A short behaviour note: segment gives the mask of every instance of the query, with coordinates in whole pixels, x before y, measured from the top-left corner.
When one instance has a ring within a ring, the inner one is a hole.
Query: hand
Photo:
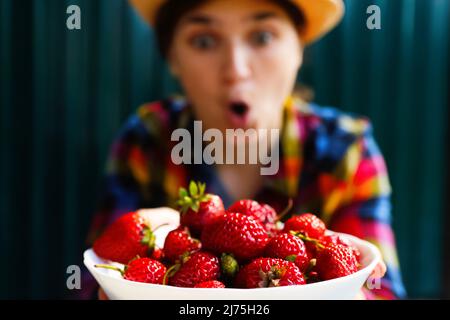
[[[385,263],[382,261],[380,261],[376,266],[372,272],[370,276],[371,278],[375,278],[379,279],[383,277],[385,274],[387,269]],[[365,300],[367,299],[363,291],[359,291],[357,295],[356,295],[354,299],[357,300]]]
[[[100,300],[104,301],[109,300],[108,296],[107,296],[102,288],[99,288],[98,293],[98,300]]]
[[[387,269],[386,264],[382,261],[380,261],[376,266],[372,272],[370,276],[370,277],[379,279],[383,277],[385,274]]]

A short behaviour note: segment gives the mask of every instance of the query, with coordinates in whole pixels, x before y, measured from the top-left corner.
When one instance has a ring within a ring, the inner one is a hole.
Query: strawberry
[[[271,238],[270,238],[265,249],[265,254],[267,257],[284,259],[288,256],[293,255],[297,255],[298,253],[302,254],[302,255],[306,253],[306,249],[304,244],[302,240],[294,235],[286,233],[283,233]]]
[[[191,238],[188,228],[180,226],[180,227],[170,232],[167,236],[164,243],[164,254],[167,259],[171,262],[175,263],[180,257],[180,256],[186,252],[190,252],[198,250],[201,248],[201,244],[199,240]]]
[[[296,261],[296,263],[303,271],[305,270],[301,267],[308,267],[309,263],[312,259],[316,259],[318,250],[324,247],[324,245],[321,240],[312,239],[300,232],[294,231],[289,231],[289,235],[290,234],[296,237],[297,237],[303,241],[305,245],[306,252],[305,256],[299,256],[299,257]],[[294,261],[293,257],[289,257],[288,261]]]
[[[117,271],[121,273],[124,279],[132,281],[139,282],[155,284],[163,284],[163,279],[166,272],[166,268],[161,262],[148,258],[138,258],[133,260],[123,269],[116,267],[108,265],[95,265],[95,267],[109,269]]]
[[[301,215],[290,217],[285,223],[283,231],[285,232],[294,231],[299,232],[306,236],[310,238],[319,240],[323,237],[326,230],[326,227],[323,221],[313,214],[309,213],[306,213]]]
[[[93,249],[97,255],[104,259],[126,264],[131,260],[137,256],[145,257],[154,250],[155,244],[155,237],[150,227],[150,223],[136,212],[131,212],[124,215],[111,224],[100,236],[93,244]]]
[[[258,258],[245,266],[240,270],[235,280],[236,287],[241,288],[258,288],[279,286],[302,285],[306,283],[304,276],[298,267],[293,263],[285,260],[272,258]]]
[[[315,264],[315,260],[311,266],[311,260],[313,260],[308,254],[307,252],[305,255],[300,255],[302,254],[289,256],[287,258],[288,261],[292,261],[288,258],[294,258],[294,261],[293,261],[298,268],[305,274],[310,271],[309,268],[313,268]]]
[[[316,269],[320,278],[323,280],[328,280],[337,278],[349,275],[358,271],[358,263],[356,258],[352,251],[349,247],[339,244],[330,243],[322,249],[319,250],[317,258]]]
[[[182,287],[193,287],[198,284],[204,282],[218,279],[220,275],[220,270],[219,259],[214,255],[208,252],[200,251],[192,254],[184,256],[181,263],[175,265],[170,268],[169,269],[166,274],[169,279],[169,284],[173,286]],[[167,283],[165,279],[163,283]]]
[[[192,182],[191,180],[189,187],[189,193],[185,188],[180,188],[177,204],[181,213],[181,220],[180,218],[181,225],[189,227],[192,234],[196,237],[198,237],[206,224],[211,223],[216,218],[224,214],[225,210],[222,200],[219,196],[210,194],[205,194],[205,184]]]
[[[294,260],[299,268],[304,271],[308,265],[309,261],[305,245],[301,239],[291,234],[283,233],[270,239],[265,249],[265,256],[275,258],[285,259],[289,257]]]
[[[238,261],[244,261],[261,256],[268,241],[268,236],[262,224],[253,217],[237,213],[227,213],[219,218],[213,223],[203,230],[201,239],[203,247],[219,255],[223,253],[233,254]]]
[[[210,280],[212,281],[208,281],[200,283],[194,286],[194,288],[225,288],[225,286],[222,282],[215,280]]]
[[[358,263],[360,263],[361,258],[361,254],[359,250],[349,241],[335,234],[331,234],[333,235],[326,235],[323,239],[322,244],[327,245],[331,243],[336,244],[340,244],[346,246],[350,248],[357,259]]]
[[[161,261],[165,258],[164,251],[160,248],[155,247],[153,251],[152,252],[149,257],[154,260]]]
[[[266,230],[271,233],[276,233],[276,229],[277,214],[275,210],[270,206],[266,204],[262,204],[258,202],[253,200],[245,199],[246,200],[241,200],[234,203],[228,208],[227,212],[231,212],[240,213],[246,215],[252,216],[262,223]]]

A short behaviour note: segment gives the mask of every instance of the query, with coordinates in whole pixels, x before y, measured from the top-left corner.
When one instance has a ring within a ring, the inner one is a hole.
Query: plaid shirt
[[[380,289],[363,289],[368,299],[393,299],[406,297],[401,278],[391,223],[390,185],[384,160],[372,134],[372,127],[367,119],[326,107],[320,107],[292,97],[285,102],[284,121],[280,141],[280,167],[278,173],[272,176],[265,176],[264,186],[255,199],[273,206],[278,211],[285,207],[290,197],[294,202],[294,213],[312,212],[319,216],[331,230],[352,234],[375,244],[380,250],[387,265],[387,273],[382,280]],[[180,186],[187,186],[190,179],[207,183],[207,191],[221,196],[226,206],[233,202],[221,183],[212,165],[174,165],[171,160],[171,149],[175,144],[170,138],[173,131],[178,128],[192,129],[194,119],[190,108],[184,99],[180,97],[142,106],[127,122],[114,141],[109,158],[99,210],[94,219],[89,239],[90,244],[104,227],[123,214],[137,209],[173,205]]]

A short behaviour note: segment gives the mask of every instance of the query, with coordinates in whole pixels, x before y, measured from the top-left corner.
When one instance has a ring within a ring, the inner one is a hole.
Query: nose
[[[229,85],[232,85],[242,81],[246,80],[250,77],[251,73],[250,60],[250,56],[246,49],[242,45],[236,44],[230,44],[225,50],[224,56],[224,60],[222,73],[224,78],[224,82]]]

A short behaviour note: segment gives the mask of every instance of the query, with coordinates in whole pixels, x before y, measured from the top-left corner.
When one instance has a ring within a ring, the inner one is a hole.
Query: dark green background
[[[68,265],[81,263],[85,235],[91,218],[107,151],[115,133],[130,113],[144,102],[159,99],[175,91],[176,87],[154,45],[152,31],[139,20],[124,0],[0,0],[0,151],[0,298],[61,298],[68,292],[65,288],[66,269]],[[341,26],[324,39],[307,50],[300,79],[315,90],[317,103],[332,105],[369,116],[374,124],[376,137],[386,157],[393,186],[394,224],[404,278],[410,297],[442,298],[446,272],[444,262],[446,228],[448,209],[448,147],[450,0],[353,0],[347,2],[347,14]],[[67,5],[78,4],[82,12],[82,31],[70,31],[65,27]],[[370,31],[366,28],[366,8],[372,4],[380,5],[382,12],[382,30]]]

